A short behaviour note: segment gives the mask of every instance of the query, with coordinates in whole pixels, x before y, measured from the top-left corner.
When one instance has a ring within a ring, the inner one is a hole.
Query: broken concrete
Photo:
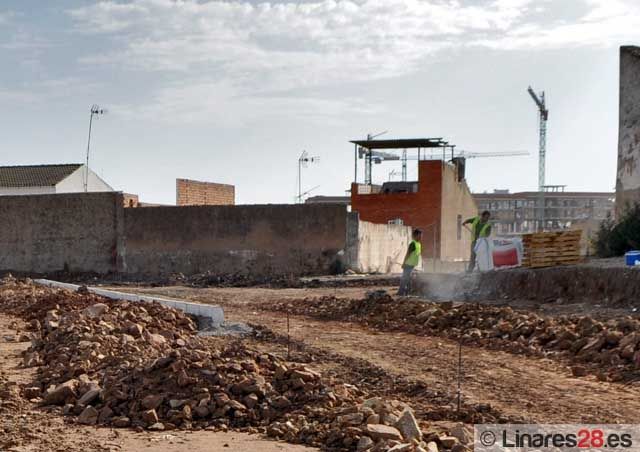
[[[180,310],[188,314],[209,319],[210,324],[214,326],[220,326],[224,321],[224,314],[221,307],[214,305],[207,305],[166,298],[146,296],[114,291],[99,288],[89,287],[86,289],[91,293],[105,297],[114,300],[124,300],[136,302],[156,302],[168,307]],[[43,279],[35,279],[34,283],[49,287],[56,287],[76,291],[82,286],[78,285]],[[99,308],[90,308],[94,311],[98,312]]]

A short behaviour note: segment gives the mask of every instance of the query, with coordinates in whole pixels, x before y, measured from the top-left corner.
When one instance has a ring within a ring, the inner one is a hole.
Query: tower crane
[[[469,152],[461,150],[456,153],[450,157],[455,158],[455,157],[462,158],[472,158],[495,157],[503,157],[520,156],[524,156],[529,155],[529,151],[517,151],[495,152]],[[442,154],[432,154],[423,157],[429,159],[433,158],[438,159],[442,158]]]
[[[544,90],[539,94],[539,97],[529,85],[528,90],[529,94],[538,107],[539,113],[539,157],[538,178],[539,190],[541,193],[544,189],[545,181],[545,170],[546,148],[546,137],[547,123],[549,111],[546,107]]]
[[[538,97],[530,85],[527,91],[537,106],[539,111],[539,168],[538,166],[539,202],[538,214],[537,216],[539,220],[538,229],[540,230],[544,230],[545,222],[545,201],[544,197],[545,183],[545,169],[547,121],[549,112],[546,106],[545,95],[543,90]]]

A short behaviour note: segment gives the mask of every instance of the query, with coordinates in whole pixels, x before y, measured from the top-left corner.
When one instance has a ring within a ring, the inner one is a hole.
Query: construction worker
[[[471,224],[472,241],[471,248],[471,253],[468,272],[473,272],[476,262],[475,246],[478,238],[487,238],[491,233],[491,224],[489,223],[490,215],[490,211],[484,210],[481,215],[466,220],[463,224],[464,226]]]
[[[402,266],[403,271],[399,289],[398,291],[398,295],[405,296],[409,294],[411,282],[411,275],[415,267],[420,263],[421,253],[421,243],[422,231],[419,229],[414,229],[412,235],[413,240],[409,244]]]

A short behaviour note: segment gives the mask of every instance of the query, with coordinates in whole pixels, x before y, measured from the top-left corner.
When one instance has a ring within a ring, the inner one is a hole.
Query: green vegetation
[[[636,204],[632,207],[627,208],[618,222],[616,222],[610,217],[602,221],[596,236],[593,242],[597,256],[602,257],[610,257],[619,256],[630,250],[636,250],[640,249],[640,204]]]

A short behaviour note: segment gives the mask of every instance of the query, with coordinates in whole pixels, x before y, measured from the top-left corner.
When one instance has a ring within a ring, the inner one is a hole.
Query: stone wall
[[[349,214],[344,206],[332,205],[166,206],[125,209],[123,193],[110,192],[0,197],[0,270],[27,273],[52,273],[65,270],[76,273],[118,273],[133,278],[156,278],[178,273],[187,275],[208,272],[215,275],[245,274],[256,277],[322,275],[350,267],[362,272],[398,272],[410,238],[410,228],[406,226],[360,222],[356,213]]]
[[[338,253],[345,249],[347,212],[343,206],[310,205],[247,205],[243,206],[185,206],[149,207],[142,209],[126,209],[124,231],[126,272],[132,275],[149,276],[177,273],[190,274],[208,272],[219,274],[285,275],[328,274],[338,257]]]
[[[72,272],[88,272],[105,273],[117,271],[119,262],[117,258],[120,247],[119,236],[122,222],[123,200],[121,193],[105,193],[58,194],[46,195],[0,196],[0,270],[39,273],[57,272],[66,269]]]
[[[636,202],[640,202],[640,47],[630,46],[622,46],[620,50],[620,76],[619,99],[619,123],[618,156],[616,187],[616,210],[619,214],[626,205]]]

